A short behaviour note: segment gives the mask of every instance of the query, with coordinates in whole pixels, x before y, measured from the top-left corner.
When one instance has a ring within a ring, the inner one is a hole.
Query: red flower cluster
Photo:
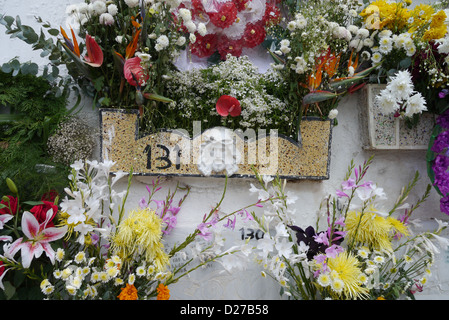
[[[44,194],[41,199],[42,204],[36,205],[29,210],[34,216],[40,224],[44,223],[46,219],[46,215],[49,209],[53,209],[53,214],[51,219],[46,227],[53,227],[54,225],[52,221],[56,215],[58,211],[58,206],[53,203],[57,195],[56,191],[51,191],[51,192]],[[0,209],[0,214],[6,214],[15,215],[20,209],[18,209],[18,199],[12,196],[7,195],[0,203],[6,206]]]
[[[226,2],[215,2],[205,7],[202,1],[198,0],[193,0],[190,8],[192,15],[194,21],[202,22],[209,21],[206,26],[208,33],[204,37],[195,32],[196,41],[190,44],[191,53],[199,57],[208,57],[218,51],[222,60],[226,59],[227,53],[236,56],[240,56],[242,52],[243,48],[253,48],[259,45],[265,40],[266,34],[265,27],[280,22],[280,11],[275,2],[271,0],[266,0],[261,8],[257,2],[257,10],[251,7],[253,0],[230,0]],[[244,28],[238,27],[237,23],[242,23],[241,17],[245,22]]]

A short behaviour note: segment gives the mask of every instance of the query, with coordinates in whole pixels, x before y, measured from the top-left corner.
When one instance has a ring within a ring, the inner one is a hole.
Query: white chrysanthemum
[[[300,18],[295,21],[296,23],[296,27],[299,29],[304,29],[307,25],[307,21],[304,17]]]
[[[70,268],[64,268],[66,269],[62,270],[61,278],[63,279],[67,279],[71,274],[72,276],[73,270]]]
[[[189,10],[185,8],[180,8],[179,10],[179,14],[183,21],[186,22],[190,21],[192,20],[192,16],[190,10]]]
[[[375,263],[380,264],[384,263],[385,261],[384,257],[382,256],[375,256],[373,260]]]
[[[116,286],[122,286],[124,283],[123,279],[119,278],[115,278],[114,283]]]
[[[373,52],[373,54],[371,58],[372,62],[375,63],[379,63],[382,59],[383,57],[381,53],[376,51],[377,52]]]
[[[136,279],[136,278],[135,274],[130,274],[128,278],[128,284],[133,285]]]
[[[107,12],[107,8],[105,3],[101,1],[97,1],[93,3],[92,4],[92,9],[94,13],[94,14],[99,15],[103,14],[103,13]]]
[[[386,90],[381,92],[375,99],[376,102],[381,109],[384,114],[388,114],[393,113],[398,109],[398,106],[396,97],[392,95],[389,91]]]
[[[67,292],[71,295],[74,296],[76,293],[77,289],[74,287],[70,285],[67,285],[66,288]]]
[[[369,30],[368,30],[364,28],[361,28],[357,30],[357,34],[355,34],[359,37],[363,39],[368,37],[369,35]]]
[[[189,33],[193,33],[197,30],[197,26],[196,25],[193,21],[189,20],[191,21],[186,21],[184,24],[184,25],[188,31]]]
[[[53,275],[56,279],[60,279],[62,276],[62,271],[60,270],[54,270]]]
[[[295,21],[290,21],[287,25],[287,29],[291,31],[294,31],[296,29],[297,25]]]
[[[146,272],[145,267],[143,266],[139,266],[136,270],[136,275],[142,277],[140,276],[145,276]]]
[[[94,283],[99,282],[100,280],[100,273],[95,271],[95,272],[92,273],[91,278],[91,282]]]
[[[124,0],[127,5],[131,8],[137,7],[139,4],[139,0]]]
[[[48,295],[54,292],[54,287],[53,285],[49,285],[41,289],[42,293],[46,295]]]
[[[106,271],[107,274],[109,278],[114,278],[119,274],[119,270],[115,265],[114,267],[108,268]]]
[[[181,36],[177,39],[176,44],[176,45],[181,46],[183,46],[186,42],[186,38],[183,36]]]
[[[344,288],[344,282],[340,279],[337,278],[332,281],[331,286],[332,290],[338,293],[342,292]]]
[[[415,114],[422,113],[422,112],[427,110],[425,98],[420,94],[422,93],[417,92],[412,96],[408,99],[407,104],[405,116],[410,117]]]
[[[114,4],[109,4],[107,8],[107,12],[113,16],[115,16],[118,12],[118,7]]]
[[[331,283],[331,277],[326,273],[322,273],[318,276],[317,280],[318,284],[323,287],[326,287],[330,285]]]
[[[81,287],[82,283],[82,278],[78,276],[74,276],[76,277],[71,278],[70,285],[77,289],[79,289]]]
[[[85,261],[85,252],[81,251],[79,252],[75,255],[75,257],[74,261],[79,264]]]
[[[201,36],[205,36],[207,33],[206,25],[203,23],[199,23],[197,27],[197,30],[198,32]]]
[[[56,253],[55,257],[56,261],[61,262],[64,258],[65,252],[62,248],[58,248],[56,251]]]
[[[407,71],[398,71],[395,76],[391,78],[391,81],[386,85],[389,89],[398,99],[402,99],[406,100],[413,92],[413,84],[411,78],[411,74]]]

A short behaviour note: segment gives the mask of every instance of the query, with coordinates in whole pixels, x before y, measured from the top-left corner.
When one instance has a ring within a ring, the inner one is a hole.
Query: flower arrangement
[[[278,71],[288,86],[285,92],[286,100],[299,121],[302,116],[314,115],[335,118],[337,105],[340,97],[347,93],[355,92],[365,80],[365,77],[370,71],[366,53],[360,54],[355,49],[352,43],[360,37],[351,27],[358,19],[359,2],[350,0],[329,2],[317,0],[303,2],[287,1],[283,2],[285,14],[281,24],[270,27],[267,34],[273,39],[270,50],[276,62],[273,68]]]
[[[192,130],[193,121],[201,121],[201,125],[205,128],[210,128],[216,126],[225,126],[232,129],[240,129],[245,130],[249,128],[256,130],[260,128],[265,129],[273,128],[288,136],[293,136],[296,131],[296,124],[294,116],[287,112],[288,106],[282,98],[283,90],[286,86],[276,72],[259,73],[257,68],[247,56],[238,57],[229,55],[226,60],[207,68],[175,72],[167,84],[167,94],[174,100],[167,106],[171,116],[167,118],[177,122],[171,125],[188,130]],[[239,106],[234,112],[226,113],[226,99],[237,99]],[[227,96],[233,98],[226,98],[222,96]],[[225,104],[220,103],[225,100]]]
[[[201,58],[210,57],[217,52],[222,60],[226,60],[229,53],[230,54],[237,57],[241,55],[244,48],[253,48],[263,43],[266,36],[266,27],[278,23],[280,19],[280,11],[275,2],[262,0],[203,1],[195,0],[193,1],[182,1],[178,11],[179,16],[183,22],[183,27],[195,36],[195,41],[190,43],[190,51],[196,56]]]
[[[428,186],[423,196],[413,206],[404,202],[420,178],[417,172],[412,181],[402,189],[391,210],[384,209],[381,204],[386,198],[386,192],[374,182],[364,180],[372,158],[357,168],[352,161],[345,179],[335,194],[325,198],[320,208],[316,226],[301,227],[295,224],[292,205],[296,200],[284,192],[285,183],[277,178],[259,177],[260,189],[252,185],[250,192],[258,193],[260,200],[274,195],[278,195],[270,208],[266,205],[262,216],[252,212],[256,229],[260,228],[265,234],[252,249],[253,256],[263,268],[262,277],[270,276],[280,285],[282,294],[294,299],[399,299],[404,296],[413,299],[416,292],[421,291],[431,273],[430,269],[438,250],[434,242],[438,243],[445,249],[449,244],[449,240],[439,235],[447,227],[447,223],[437,220],[439,226],[433,231],[416,232],[413,227],[412,214],[428,197],[431,186]],[[320,230],[320,220],[323,216],[325,220],[324,229]]]
[[[241,252],[241,246],[225,248],[223,238],[223,229],[232,228],[238,215],[244,220],[250,219],[245,210],[253,206],[262,206],[265,201],[260,201],[230,213],[224,213],[219,208],[226,191],[226,183],[222,199],[205,216],[192,233],[182,242],[167,248],[164,237],[175,230],[180,209],[190,190],[177,185],[173,191],[169,190],[164,200],[154,198],[162,187],[159,179],[147,187],[148,197],[144,196],[132,210],[124,210],[130,189],[132,174],[121,172],[111,174],[112,161],[99,162],[86,160],[73,162],[69,186],[65,191],[65,195],[45,198],[38,202],[21,202],[19,192],[12,180],[6,179],[12,195],[4,196],[0,206],[0,240],[4,242],[3,249],[0,255],[0,285],[8,299],[16,296],[15,280],[19,271],[23,273],[23,277],[34,281],[34,288],[38,288],[41,295],[37,298],[58,299],[111,299],[130,300],[155,298],[159,300],[170,299],[169,286],[198,268],[220,260],[225,268],[232,264],[224,258]],[[113,186],[128,175],[128,187],[118,193]],[[171,265],[171,259],[181,256],[182,266]],[[183,191],[184,195],[179,198],[176,194]]]
[[[399,1],[391,2],[380,0],[369,3],[360,14],[369,47],[368,51],[370,55],[372,64],[376,66],[376,70],[371,76],[371,81],[381,83],[388,83],[399,77],[398,72],[409,72],[416,91],[420,93],[426,101],[427,111],[438,114],[444,111],[447,105],[447,101],[438,97],[439,93],[447,88],[449,83],[447,50],[445,46],[447,34],[446,12],[444,8],[448,5],[444,1],[435,5],[419,4],[410,9],[411,1]],[[410,124],[416,123],[419,119],[420,112],[406,112],[402,114]],[[401,115],[395,108],[389,111],[397,116]],[[400,99],[400,97],[392,94],[390,99]]]

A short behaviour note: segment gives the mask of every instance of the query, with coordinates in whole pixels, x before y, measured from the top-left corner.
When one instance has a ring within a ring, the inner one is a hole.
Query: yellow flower
[[[370,209],[362,214],[362,213],[355,211],[348,212],[345,222],[346,223],[347,239],[350,244],[353,240],[354,242],[366,245],[377,250],[381,250],[392,251],[392,245],[391,241],[393,236],[399,234],[408,235],[408,231],[405,225],[401,222],[391,217],[386,218],[376,214],[376,210],[373,208]]]
[[[169,300],[170,296],[170,291],[167,286],[163,285],[165,284],[160,283],[157,289],[158,294],[157,296],[157,300]]]
[[[134,285],[126,284],[126,287],[121,289],[121,292],[118,297],[120,301],[121,300],[137,300],[138,298],[137,290]]]
[[[155,265],[156,270],[161,271],[165,269],[169,262],[168,254],[164,252],[164,246],[161,241],[162,237],[162,220],[158,217],[154,211],[147,208],[145,209],[131,211],[128,217],[119,224],[117,233],[112,237],[112,247],[117,255],[124,261],[132,259],[136,255],[142,255],[147,263]]]
[[[433,40],[440,39],[444,37],[447,31],[447,29],[446,25],[442,25],[442,26],[436,28],[432,28],[426,31],[423,36],[422,39],[422,40],[427,41]]]
[[[363,272],[361,271],[359,261],[354,255],[346,251],[333,258],[329,258],[327,261],[327,265],[331,272],[330,272],[333,279],[331,284],[334,291],[339,292],[339,296],[345,299],[353,299],[364,298],[368,292],[367,288],[363,287],[362,278]]]

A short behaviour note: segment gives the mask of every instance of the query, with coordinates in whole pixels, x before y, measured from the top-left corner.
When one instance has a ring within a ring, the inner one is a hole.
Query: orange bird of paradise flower
[[[100,67],[103,62],[103,53],[100,47],[93,37],[87,34],[85,42],[87,53],[82,61],[87,64],[93,67]],[[79,58],[81,58],[81,55],[78,43],[74,32],[71,27],[72,40],[68,37],[64,29],[60,27],[61,34],[63,35],[66,49],[67,48],[74,54]]]

